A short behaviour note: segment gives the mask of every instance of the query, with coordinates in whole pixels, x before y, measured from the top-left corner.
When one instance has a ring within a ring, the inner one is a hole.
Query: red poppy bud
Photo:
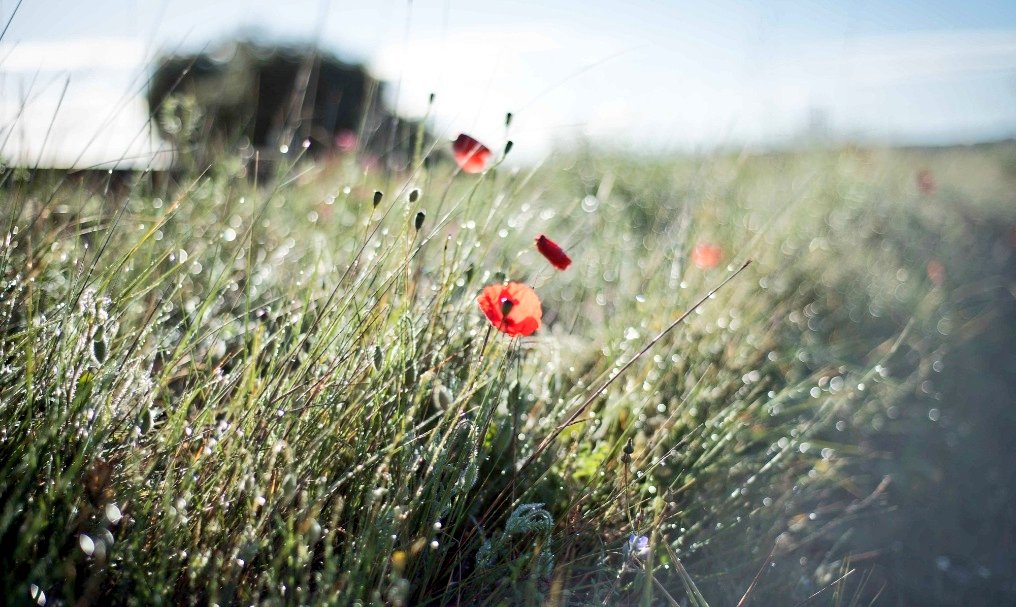
[[[536,239],[536,245],[539,252],[553,265],[560,270],[565,270],[571,265],[572,260],[558,244],[541,234]]]
[[[463,133],[458,135],[452,146],[454,156],[457,163],[463,172],[470,173],[480,173],[485,169],[492,154],[490,149],[468,135]]]
[[[937,186],[934,176],[930,170],[926,169],[921,169],[916,176],[916,181],[919,192],[924,195],[929,196],[935,193]]]

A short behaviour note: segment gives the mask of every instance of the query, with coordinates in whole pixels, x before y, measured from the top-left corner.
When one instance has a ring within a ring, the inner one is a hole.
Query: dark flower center
[[[507,317],[516,302],[506,295],[502,295],[500,298],[502,316]]]

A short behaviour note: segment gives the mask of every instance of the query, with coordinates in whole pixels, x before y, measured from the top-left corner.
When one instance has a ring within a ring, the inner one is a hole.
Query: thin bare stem
[[[598,389],[594,391],[565,418],[537,447],[518,468],[521,471],[527,467],[548,448],[565,429],[574,423],[591,405],[598,398],[620,377],[660,341],[685,320],[706,301],[737,276],[751,264],[752,260],[748,259],[739,268],[697,301],[693,305],[653,338],[637,353],[622,366],[617,372],[612,374]]]

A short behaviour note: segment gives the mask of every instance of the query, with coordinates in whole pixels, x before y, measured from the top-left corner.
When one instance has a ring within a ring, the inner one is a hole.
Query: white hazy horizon
[[[452,138],[462,130],[497,148],[505,141],[504,113],[513,112],[514,160],[536,162],[557,146],[580,142],[622,149],[691,151],[733,146],[775,146],[815,137],[892,144],[962,143],[1016,136],[1016,11],[1001,3],[979,16],[952,3],[934,1],[909,13],[905,2],[854,10],[823,2],[761,8],[733,0],[708,7],[635,1],[628,4],[564,1],[549,8],[536,3],[391,2],[350,9],[319,2],[296,0],[282,12],[276,3],[180,0],[169,3],[95,1],[62,6],[53,0],[42,0],[16,14],[0,47],[0,157],[48,166],[95,166],[131,157],[133,165],[164,162],[163,145],[148,126],[143,94],[149,64],[159,53],[196,50],[228,40],[239,32],[261,32],[265,41],[314,42],[348,60],[360,60],[390,84],[391,100],[406,117],[423,116],[431,92],[437,96],[429,115],[436,133]],[[6,22],[12,8],[0,3],[0,20]]]

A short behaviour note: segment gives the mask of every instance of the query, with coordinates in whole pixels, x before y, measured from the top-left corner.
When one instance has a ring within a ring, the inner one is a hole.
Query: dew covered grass
[[[442,161],[384,175],[348,157],[312,164],[291,151],[270,178],[250,179],[232,157],[183,176],[132,175],[121,189],[72,176],[4,170],[0,270],[0,589],[13,605],[34,599],[67,604],[389,604],[393,605],[606,604],[865,604],[884,588],[878,561],[860,549],[879,550],[878,522],[893,505],[893,479],[915,467],[893,449],[900,434],[940,434],[952,411],[935,387],[943,355],[988,331],[1013,262],[1013,146],[932,152],[863,150],[655,159],[595,153],[556,156],[538,167],[463,175]],[[507,279],[532,285],[543,302],[543,326],[533,337],[511,338],[493,331],[475,303],[484,286]],[[554,270],[532,245],[540,232],[555,238],[575,260],[567,271]],[[750,258],[754,262],[639,357],[642,347]],[[705,270],[688,261],[700,242],[720,247],[724,259]],[[913,176],[924,167],[936,176],[936,192],[921,193]]]

